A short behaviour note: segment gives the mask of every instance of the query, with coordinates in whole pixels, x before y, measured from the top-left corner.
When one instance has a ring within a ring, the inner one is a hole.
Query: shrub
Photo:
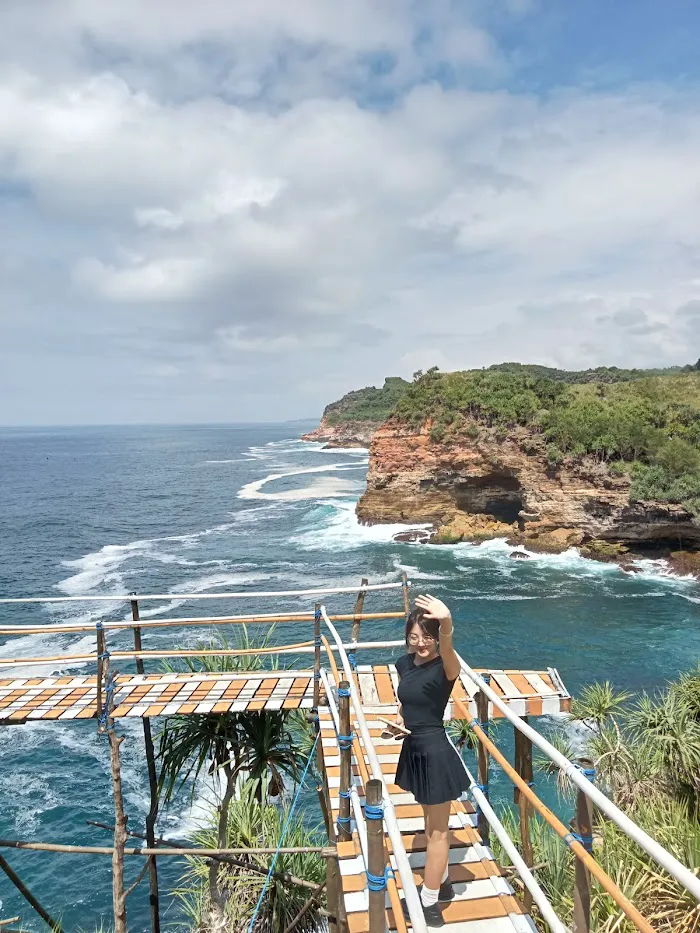
[[[552,469],[558,468],[562,463],[564,459],[564,454],[558,446],[550,443],[547,447],[546,452],[548,466]]]

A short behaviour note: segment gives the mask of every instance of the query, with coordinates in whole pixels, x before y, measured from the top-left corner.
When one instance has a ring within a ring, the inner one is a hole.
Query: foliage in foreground
[[[236,797],[242,782],[258,796],[256,813],[263,818],[269,797],[282,797],[286,781],[297,783],[308,755],[306,723],[297,711],[260,710],[175,716],[167,719],[160,735],[158,755],[160,763],[159,788],[165,800],[169,800],[189,783],[193,794],[199,779],[205,774],[212,775],[218,799],[212,815],[217,827],[212,847],[225,848],[232,802]],[[184,660],[187,670],[199,672],[249,672],[263,669],[263,660],[269,656],[272,669],[278,667],[277,658],[262,654],[270,641],[272,629],[260,640],[251,639],[244,625],[236,633],[236,648],[244,653],[236,655],[216,655]],[[226,928],[227,892],[225,875],[218,861],[206,862],[207,892],[200,892],[200,900],[205,900],[211,930],[222,931]],[[229,649],[228,643],[221,641],[200,646],[204,649]]]
[[[634,700],[629,694],[616,693],[609,683],[589,686],[573,705],[571,719],[583,724],[587,735],[585,753],[596,763],[597,783],[630,817],[687,866],[700,876],[700,665],[655,696],[642,695]],[[700,905],[618,828],[600,817],[594,828],[594,857],[659,933],[698,933],[700,929]],[[531,824],[535,864],[543,866],[536,872],[539,881],[564,924],[572,924],[575,858],[542,820],[534,817]],[[632,933],[635,928],[594,881],[592,885],[592,928],[599,933]],[[519,841],[519,828],[512,810],[507,810],[502,817],[513,839]],[[560,791],[574,808],[574,794],[571,786],[560,786]],[[550,770],[549,760],[537,763],[542,770]],[[546,926],[537,918],[538,929],[545,930]],[[563,733],[559,743],[567,744]],[[498,856],[508,861],[502,850]]]
[[[229,807],[225,839],[225,848],[274,848],[279,844],[288,813],[287,806],[278,806],[268,801],[264,787],[261,794],[259,781],[249,780],[241,786],[238,796]],[[219,884],[223,892],[225,927],[226,933],[244,933],[248,927],[265,882],[263,874],[225,865],[220,872]],[[269,883],[253,928],[254,933],[282,933],[304,905],[310,893],[308,889],[272,879]],[[191,924],[192,933],[210,933],[209,870],[206,860],[193,857],[176,893]],[[290,874],[319,885],[325,877],[325,862],[316,852],[278,855],[275,871]],[[306,827],[301,811],[292,816],[284,841],[285,846],[297,847],[325,845],[323,833]],[[295,928],[302,933],[311,933],[324,927],[326,922],[319,915],[317,907],[312,907]],[[195,835],[195,842],[203,847],[216,847],[218,819],[213,817],[210,825]],[[252,865],[268,868],[272,857],[268,855],[246,855],[241,859]]]

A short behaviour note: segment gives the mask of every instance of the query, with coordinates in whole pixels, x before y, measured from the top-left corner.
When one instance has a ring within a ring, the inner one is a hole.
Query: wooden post
[[[340,735],[338,737],[338,745],[340,753],[340,776],[339,799],[338,833],[340,841],[346,841],[352,839],[350,811],[351,813],[350,789],[352,785],[352,742],[350,712],[350,684],[346,681],[341,681],[338,690],[339,720]]]
[[[402,572],[401,576],[402,584],[402,589],[405,617],[405,621],[408,621],[408,617],[410,613],[410,604],[409,595],[408,578],[406,572]]]
[[[150,806],[145,823],[147,844],[150,848],[154,848],[156,835],[155,828],[159,806],[158,787],[154,748],[150,723],[150,719],[144,716],[142,720],[150,793]],[[152,856],[149,863],[149,882],[150,892],[149,896],[152,933],[160,933],[159,899],[158,876],[156,857]],[[139,653],[142,649],[142,639],[140,626],[135,626],[134,631],[134,649]],[[137,600],[133,599],[131,603],[132,618],[134,622],[139,622],[139,609]],[[142,658],[136,658],[137,673],[143,675],[145,670]]]
[[[478,781],[484,794],[488,800],[489,766],[489,757],[488,752],[482,742],[478,742],[477,750],[478,766]],[[480,689],[475,696],[475,700],[477,711],[477,719],[483,730],[488,734],[488,698]],[[478,831],[484,844],[488,846],[490,837],[489,824],[479,808],[477,816],[477,825]],[[482,675],[484,680],[488,683],[490,679],[488,675]]]
[[[367,818],[368,872],[376,879],[385,877],[386,864],[384,844],[383,820],[374,815]],[[369,917],[369,933],[386,933],[386,915],[385,911],[386,885],[372,884],[368,881]],[[365,790],[366,796],[366,806],[374,808],[374,813],[381,807],[383,797],[382,782],[376,779],[372,779],[367,782]]]
[[[525,796],[516,786],[514,790],[514,800],[518,806],[522,856],[527,866],[533,868],[533,851],[530,833],[530,821],[532,806]],[[514,731],[515,745],[515,768],[524,781],[531,785],[533,781],[532,741],[515,727]],[[530,891],[525,887],[523,898],[523,905],[526,912],[530,912],[533,903]],[[528,722],[527,717],[523,717],[524,722]]]
[[[590,933],[590,910],[591,888],[590,873],[588,869],[580,860],[575,859],[574,905],[573,933]],[[589,798],[579,789],[577,799],[576,816],[572,826],[573,831],[579,836],[582,844],[588,852],[592,852],[592,839],[593,805]],[[586,777],[592,780],[595,775],[593,762],[588,759],[579,759],[579,763]]]
[[[126,901],[124,885],[124,854],[127,838],[127,818],[124,809],[121,780],[120,759],[120,747],[125,738],[116,736],[112,714],[113,706],[114,675],[110,675],[110,666],[109,655],[103,658],[103,672],[105,680],[105,713],[104,722],[99,725],[98,732],[107,733],[110,750],[110,761],[115,812],[115,825],[112,864],[114,933],[127,933],[126,920]]]
[[[314,656],[314,668],[313,699],[313,709],[317,711],[319,706],[320,698],[320,680],[321,658],[321,604],[316,602],[314,612],[314,645],[315,649]]]
[[[54,919],[43,907],[1,854],[0,856],[0,868],[27,901],[55,933],[63,933],[63,930],[59,922]]]
[[[102,730],[100,720],[102,712],[104,673],[104,658],[106,651],[105,635],[102,624],[99,620],[96,624],[97,673],[96,676],[96,714],[98,721],[98,734],[101,734]]]
[[[354,618],[351,635],[351,642],[354,646],[359,640],[361,624],[361,618],[357,618],[362,614],[366,592],[363,588],[368,585],[368,579],[363,577],[361,580],[361,590],[359,591],[354,610],[355,620]],[[348,652],[348,658],[354,671],[356,665],[356,651],[354,647]]]

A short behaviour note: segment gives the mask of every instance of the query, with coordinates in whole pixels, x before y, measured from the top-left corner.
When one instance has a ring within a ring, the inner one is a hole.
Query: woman
[[[460,672],[460,662],[454,650],[452,639],[454,629],[449,609],[438,599],[428,595],[416,597],[415,607],[408,617],[406,628],[407,654],[397,662],[399,711],[396,722],[397,731],[409,731],[403,742],[396,774],[396,784],[413,795],[423,808],[427,848],[424,882],[420,894],[427,925],[433,927],[442,926],[444,922],[438,903],[452,900],[454,893],[448,875],[449,843],[448,821],[452,802],[468,788],[468,780],[460,756],[446,735],[443,716],[454,683]]]

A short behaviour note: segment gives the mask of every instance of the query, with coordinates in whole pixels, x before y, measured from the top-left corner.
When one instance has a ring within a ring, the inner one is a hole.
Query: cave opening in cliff
[[[495,520],[509,524],[519,522],[519,514],[524,508],[521,486],[517,478],[507,473],[493,472],[487,475],[471,478],[455,483],[454,488],[455,501],[459,509],[471,514],[483,514],[492,516]]]

